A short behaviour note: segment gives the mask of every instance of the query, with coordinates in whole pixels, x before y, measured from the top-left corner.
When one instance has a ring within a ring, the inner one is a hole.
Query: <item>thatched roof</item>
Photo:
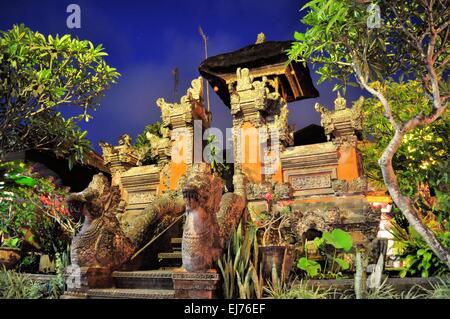
[[[223,54],[211,57],[202,62],[199,67],[199,71],[202,76],[207,79],[209,83],[215,90],[225,104],[230,108],[230,99],[227,82],[235,76],[237,68],[249,68],[252,75],[274,75],[279,77],[280,82],[284,97],[290,102],[308,98],[318,97],[319,93],[314,86],[307,66],[300,63],[293,62],[288,65],[288,57],[286,52],[292,45],[292,41],[269,41],[258,44],[250,45],[233,52]]]

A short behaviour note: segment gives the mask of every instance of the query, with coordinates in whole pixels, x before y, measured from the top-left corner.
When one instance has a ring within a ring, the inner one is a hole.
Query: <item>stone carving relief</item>
[[[287,103],[283,101],[282,106],[279,108],[279,113],[275,115],[272,123],[269,123],[270,130],[278,133],[279,135],[279,140],[283,146],[290,146],[294,144],[293,135],[293,131],[294,133],[293,127],[288,124],[288,118],[289,112],[288,108]]]
[[[252,89],[253,76],[250,75],[250,72],[248,68],[238,68],[236,72],[236,89],[238,92]]]
[[[337,195],[339,195],[349,193],[361,193],[366,191],[368,186],[367,178],[365,177],[360,177],[356,179],[351,181],[340,180],[338,179],[332,181],[332,186]]]
[[[114,146],[106,142],[100,140],[99,145],[102,150],[102,154],[104,162],[104,165],[107,165],[111,163],[112,157],[114,150]]]
[[[290,182],[294,190],[298,191],[311,189],[315,189],[326,188],[331,187],[331,175],[322,173],[323,174],[305,175],[294,175],[290,176]]]
[[[187,93],[185,96],[188,101],[202,101],[203,97],[203,81],[202,77],[198,77],[198,78],[192,80],[191,83],[191,88],[188,88]]]
[[[124,134],[120,136],[118,142],[119,146],[120,146],[125,149],[125,148],[127,149],[132,148],[131,141],[132,143],[131,138],[129,134]]]
[[[300,218],[296,227],[296,231],[299,239],[308,229],[313,228],[320,231],[330,231],[332,227],[331,226],[330,222],[325,219],[325,218],[321,216],[321,211],[311,211],[303,214]]]
[[[274,189],[273,191],[276,196],[280,199],[284,200],[289,199],[291,198],[293,194],[293,190],[290,184],[288,183],[277,183],[274,185]]]
[[[266,193],[272,193],[272,185],[269,183],[248,183],[246,186],[246,195],[248,200],[263,200]]]
[[[267,182],[263,183],[248,183],[246,186],[246,195],[248,200],[264,200],[265,194],[269,193],[273,195],[278,199],[283,200],[290,199],[292,196],[292,189],[290,183],[274,183]]]
[[[234,171],[233,179],[234,193],[242,197],[242,198],[246,198],[246,186],[248,182],[247,178],[246,177],[242,172],[240,168],[238,167],[239,168],[235,168],[235,173]]]
[[[167,133],[168,129],[167,128],[163,128],[160,130],[164,131],[161,138],[158,136],[149,132],[146,133],[146,137],[150,142],[151,148],[150,153],[151,151],[151,156],[154,157],[159,156],[161,160],[163,160],[167,159],[170,155],[170,139],[166,136],[168,135]]]

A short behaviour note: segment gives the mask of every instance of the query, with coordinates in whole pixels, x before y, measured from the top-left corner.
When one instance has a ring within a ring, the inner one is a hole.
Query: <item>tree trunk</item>
[[[427,228],[421,221],[418,216],[418,212],[412,204],[411,199],[403,195],[400,190],[397,177],[392,165],[392,159],[399,147],[405,134],[404,129],[396,129],[395,134],[379,159],[379,163],[382,173],[384,181],[393,200],[406,218],[411,226],[414,228],[429,246],[439,259],[441,259],[447,266],[450,270],[450,250],[445,249],[440,243],[430,229]]]

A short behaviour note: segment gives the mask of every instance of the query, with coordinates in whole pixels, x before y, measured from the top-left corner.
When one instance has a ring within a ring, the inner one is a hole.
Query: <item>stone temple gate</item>
[[[307,66],[300,63],[288,62],[286,52],[292,42],[260,42],[233,52],[211,57],[201,63],[199,70],[201,77],[194,79],[179,103],[168,103],[162,97],[155,102],[161,110],[162,136],[148,134],[152,155],[158,155],[158,164],[142,165],[128,135],[121,136],[118,146],[101,143],[105,165],[109,168],[112,178],[111,186],[117,193],[116,227],[122,236],[131,240],[130,256],[143,247],[147,238],[145,231],[137,235],[132,228],[139,228],[142,223],[150,224],[148,215],[149,207],[153,207],[152,218],[162,211],[155,203],[166,197],[173,202],[164,204],[174,212],[176,194],[182,191],[187,210],[202,215],[202,204],[205,212],[218,213],[218,222],[208,220],[211,229],[217,227],[220,236],[214,239],[221,246],[246,207],[252,217],[266,209],[265,193],[277,194],[277,198],[291,200],[296,222],[291,223],[292,244],[301,243],[305,232],[311,228],[322,231],[338,227],[350,232],[356,244],[365,245],[376,237],[380,215],[370,204],[374,202],[389,201],[383,193],[370,188],[362,170],[362,160],[358,150],[362,120],[361,110],[364,100],[360,98],[349,107],[345,99],[338,94],[333,111],[317,103],[315,107],[320,114],[324,134],[322,142],[310,144],[299,135],[294,139],[293,129],[288,123],[288,103],[304,99],[318,97],[319,93],[313,85]],[[232,179],[234,193],[222,194],[222,182],[208,175],[205,164],[201,164],[204,143],[194,140],[194,131],[202,132],[211,126],[212,115],[204,107],[203,92],[204,78],[231,111],[233,122],[234,172]],[[81,292],[84,297],[134,296],[130,288],[139,287],[138,279],[145,281],[174,279],[177,297],[210,297],[219,279],[217,274],[185,275],[173,275],[166,267],[154,272],[120,272],[124,267],[113,268],[101,265],[109,269],[103,275],[115,278],[115,288],[110,288],[111,280],[106,280],[100,285],[94,280]],[[158,254],[159,259],[170,258],[182,261],[180,248]],[[186,291],[194,281],[203,293],[191,295]],[[195,236],[182,244],[192,246],[194,250],[201,246]],[[158,291],[146,297],[174,297],[173,293]],[[181,243],[180,234],[169,240],[172,244]],[[128,265],[133,271],[140,266]]]

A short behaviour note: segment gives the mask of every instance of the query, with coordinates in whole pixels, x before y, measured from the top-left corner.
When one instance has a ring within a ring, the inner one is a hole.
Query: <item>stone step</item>
[[[169,290],[173,289],[172,276],[172,271],[168,270],[149,270],[147,271],[117,271],[113,272],[112,276],[114,280],[116,288],[135,289],[155,289],[160,290],[165,289]]]
[[[171,242],[172,250],[175,252],[180,252],[182,248],[182,238],[171,238]]]
[[[182,263],[182,256],[181,251],[176,251],[172,252],[158,253],[159,264],[160,268],[175,267],[180,267]]]
[[[125,289],[109,288],[107,289],[89,289],[87,295],[88,299],[174,299],[174,291],[165,289],[161,290],[155,289]]]
[[[165,271],[169,271],[173,272],[175,270],[180,269],[180,266],[164,266],[162,267],[161,267],[157,270]]]
[[[168,252],[164,253],[159,253],[158,256],[159,259],[180,259],[181,261],[182,256],[181,252]]]

